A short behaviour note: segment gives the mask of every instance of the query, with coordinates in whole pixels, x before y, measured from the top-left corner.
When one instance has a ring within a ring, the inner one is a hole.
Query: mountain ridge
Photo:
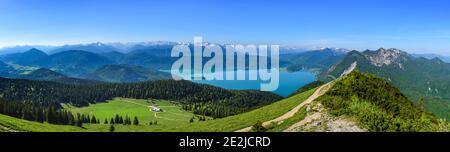
[[[140,66],[135,66],[122,64],[119,64],[115,65],[105,65],[100,67],[93,72],[87,75],[86,78],[94,80],[105,81],[103,82],[125,83],[139,82],[151,80],[169,79],[172,77],[169,73],[157,71],[157,70],[148,69]]]
[[[385,79],[378,78],[370,74],[360,72],[356,70],[344,76],[339,78],[332,82],[333,86],[322,96],[317,100],[326,110],[330,114],[334,117],[340,117],[345,116],[357,121],[361,126],[369,131],[383,132],[388,131],[412,132],[421,131],[437,131],[441,129],[439,124],[445,122],[440,120],[432,113],[424,111],[423,104],[415,104],[406,97],[400,90],[384,80]]]
[[[362,72],[367,72],[382,78],[396,86],[412,100],[415,101],[424,96],[427,100],[427,108],[444,118],[450,118],[449,108],[446,111],[445,106],[437,106],[436,104],[450,104],[450,99],[448,86],[450,86],[450,64],[444,62],[439,59],[430,60],[423,58],[416,58],[405,52],[395,49],[380,49],[373,51],[367,50],[363,52],[353,51],[349,52],[344,59],[334,65],[326,71],[319,75],[319,80],[328,81],[340,76],[352,63],[357,63],[356,69],[360,70]]]
[[[31,65],[33,62],[37,60],[49,56],[44,52],[35,48],[33,48],[29,50],[24,52],[18,53],[9,54],[0,56],[0,60],[4,61],[5,62],[10,62],[16,64],[27,66]]]

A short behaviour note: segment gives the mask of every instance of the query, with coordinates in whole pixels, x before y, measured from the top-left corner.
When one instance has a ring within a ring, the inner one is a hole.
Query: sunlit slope
[[[0,114],[0,132],[17,132],[15,131],[24,132],[68,132],[89,131],[89,130],[78,127],[65,125],[55,125],[46,123],[42,123],[24,120]]]
[[[176,131],[187,132],[202,132],[211,131],[216,132],[223,131],[230,132],[253,125],[258,121],[265,121],[273,119],[282,115],[290,110],[308,98],[316,89],[312,89],[312,90],[301,93],[249,112],[224,118],[204,121],[198,121],[197,119],[193,122],[191,124],[186,116],[192,114],[185,111],[181,111],[175,112],[180,109],[175,108],[167,111],[167,113],[162,112],[157,114],[165,117],[179,119],[178,121],[166,121],[158,119],[158,125],[152,124],[147,123],[155,120],[144,116],[154,116],[154,112],[148,111],[147,107],[140,106],[134,103],[121,101],[123,103],[116,103],[119,101],[115,101],[101,104],[112,104],[110,105],[95,105],[98,107],[90,107],[79,109],[71,109],[75,111],[85,113],[93,113],[103,121],[99,124],[83,124],[83,128],[73,126],[55,125],[44,123],[33,122],[7,116],[3,115],[0,115],[0,121],[1,131],[22,131],[45,132],[108,132],[111,124],[104,124],[104,119],[112,114],[124,114],[128,112],[123,109],[127,106],[137,108],[130,105],[117,105],[120,104],[131,104],[143,108],[134,113],[140,115],[139,119],[143,122],[138,125],[114,125],[116,132],[172,132]],[[139,103],[144,104],[143,100],[126,99]],[[162,106],[174,106],[167,103],[169,105],[163,105],[164,102],[158,104]],[[134,116],[132,111],[127,115]]]

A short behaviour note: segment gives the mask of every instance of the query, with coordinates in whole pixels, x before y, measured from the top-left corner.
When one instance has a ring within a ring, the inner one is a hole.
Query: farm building
[[[150,107],[151,111],[156,112],[162,112],[162,109],[158,107],[152,106]]]

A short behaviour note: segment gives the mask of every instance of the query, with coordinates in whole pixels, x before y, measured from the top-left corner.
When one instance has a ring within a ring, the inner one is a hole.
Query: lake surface
[[[285,97],[296,91],[296,90],[305,85],[314,81],[315,81],[315,75],[308,71],[289,72],[285,71],[279,71],[279,84],[278,89],[272,92]],[[256,80],[190,80],[193,82],[212,85],[228,89],[243,90],[251,89],[255,90],[259,90],[261,83],[269,83],[268,81]],[[206,75],[207,73],[203,74]]]

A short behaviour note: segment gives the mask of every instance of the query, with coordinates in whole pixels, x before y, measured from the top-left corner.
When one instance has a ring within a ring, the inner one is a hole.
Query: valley
[[[310,96],[315,90],[311,90],[274,103],[248,112],[224,118],[212,119],[209,118],[205,121],[199,121],[195,118],[194,122],[189,122],[190,118],[186,118],[187,115],[194,116],[194,114],[180,110],[178,106],[170,107],[168,113],[161,112],[163,113],[156,115],[162,115],[163,118],[154,117],[155,113],[147,110],[149,108],[142,105],[146,105],[148,100],[122,99],[117,98],[113,101],[109,103],[103,103],[82,108],[75,108],[68,106],[65,107],[74,111],[75,112],[92,113],[101,117],[111,117],[120,112],[131,115],[125,111],[132,110],[134,114],[139,115],[139,119],[143,122],[138,125],[124,125],[118,124],[114,125],[115,131],[120,132],[162,132],[171,132],[175,131],[182,132],[230,132],[253,125],[258,121],[265,121],[273,119],[289,111]],[[108,132],[111,124],[104,124],[102,119],[100,124],[83,124],[83,128],[79,127],[63,125],[58,125],[34,122],[11,117],[0,114],[0,126],[21,131],[46,132]],[[167,101],[155,101],[155,102],[165,106],[174,106]],[[154,122],[158,120],[158,124],[150,124],[144,122]],[[123,100],[129,100],[134,103],[131,103]],[[165,119],[164,118],[171,118],[171,120]]]
[[[8,110],[2,112],[11,116],[1,115],[0,124],[0,131],[30,131],[109,132],[170,132],[174,131],[191,132],[237,132],[265,131],[269,132],[296,131],[424,131],[446,131],[448,125],[444,118],[449,118],[449,104],[447,95],[450,70],[450,64],[438,59],[428,59],[414,56],[396,49],[382,49],[362,52],[328,48],[303,52],[285,53],[280,56],[280,67],[286,70],[280,71],[280,87],[272,93],[252,90],[259,88],[259,82],[207,80],[178,81],[170,80],[170,73],[165,70],[174,60],[167,55],[172,44],[140,46],[127,52],[123,52],[104,46],[89,51],[60,49],[51,53],[36,49],[0,56],[0,91],[3,106],[15,108],[20,112],[15,113]],[[51,119],[30,114],[43,109],[45,114],[51,111],[59,116]],[[348,84],[359,89],[349,89]],[[136,62],[141,58],[147,58],[141,62]],[[376,80],[373,76],[382,78]]]
[[[129,151],[140,149],[147,151],[188,152],[199,151],[236,152],[243,151],[256,152],[297,151],[336,151],[363,150],[383,151],[395,149],[408,150],[440,148],[450,144],[450,0],[269,0],[216,0],[210,1],[188,0],[0,0],[0,86],[0,150],[26,148],[63,151],[67,149]]]
[[[350,131],[348,127],[357,127],[362,129],[350,129],[354,131],[360,130],[377,131],[448,131],[450,124],[445,121],[437,119],[434,115],[420,110],[420,106],[415,105],[394,88],[381,79],[357,72],[351,72],[346,76],[317,88],[311,89],[251,111],[223,118],[198,120],[202,117],[183,110],[178,105],[166,100],[116,98],[105,103],[99,103],[79,108],[66,105],[65,109],[75,112],[93,115],[99,118],[100,123],[96,124],[87,123],[80,127],[33,122],[1,115],[0,124],[5,132],[7,127],[9,130],[26,131],[68,131],[83,132],[87,131],[102,132],[110,131],[111,124],[104,124],[103,119],[119,114],[139,117],[140,123],[136,125],[130,125],[114,124],[114,131],[121,132],[145,132],[149,131],[166,132],[226,132],[237,131],[241,132],[256,131],[273,131],[277,132],[284,131],[325,131],[329,130],[340,131]],[[386,92],[378,93],[378,97],[367,94],[372,89]],[[160,112],[151,111],[149,104],[164,109]],[[318,104],[322,105],[322,110],[316,111],[313,107]],[[355,93],[342,94],[341,91],[349,91]],[[337,126],[341,129],[332,129],[331,126]],[[357,83],[357,87],[347,88]],[[368,79],[362,82],[354,80]],[[375,89],[374,85],[383,86]],[[378,100],[373,98],[384,98],[384,100]],[[348,89],[355,89],[360,91],[352,91]],[[194,121],[189,120],[194,116]],[[323,113],[317,116],[317,112]],[[260,128],[255,131],[255,127]],[[379,101],[386,101],[385,103]]]

